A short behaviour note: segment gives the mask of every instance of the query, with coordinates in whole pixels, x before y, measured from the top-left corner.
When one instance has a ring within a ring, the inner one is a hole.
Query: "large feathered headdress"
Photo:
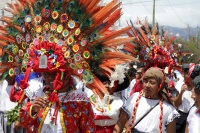
[[[25,74],[24,80],[22,80],[20,86],[23,91],[28,85],[27,81],[30,71],[41,72],[48,72],[57,71],[57,75],[54,84],[54,91],[50,97],[57,97],[56,93],[62,85],[61,79],[64,73],[67,72],[76,75],[87,83],[90,88],[94,88],[94,92],[100,95],[100,91],[106,94],[108,92],[99,80],[93,74],[93,72],[97,71],[106,75],[111,75],[113,67],[115,70],[115,65],[129,61],[136,60],[134,57],[117,52],[113,52],[108,49],[114,48],[121,43],[133,41],[133,37],[125,38],[119,37],[130,30],[130,27],[124,28],[120,30],[111,32],[108,34],[103,34],[118,20],[121,15],[121,9],[119,8],[121,4],[114,0],[102,7],[97,4],[101,1],[99,0],[21,0],[8,4],[8,8],[5,9],[14,15],[11,17],[5,16],[1,18],[1,21],[5,22],[6,26],[0,26],[0,44],[2,52],[3,61],[1,65],[5,67],[4,69],[0,69],[1,73],[12,70],[12,73],[24,72]]]
[[[132,27],[131,32],[129,32],[127,33],[129,37],[135,36],[135,39],[132,44],[130,43],[126,43],[124,46],[124,50],[128,51],[129,52],[135,57],[136,57],[142,62],[146,62],[146,69],[153,66],[157,67],[164,68],[167,66],[169,66],[169,72],[170,72],[173,65],[175,65],[175,63],[173,59],[171,58],[171,54],[169,51],[170,47],[172,44],[172,42],[175,38],[175,36],[169,38],[167,32],[161,35],[160,36],[158,27],[159,28],[157,24],[153,27],[150,27],[146,19],[144,24],[142,24],[140,20],[138,20],[137,25],[139,25],[137,28],[134,26],[132,22],[131,23]]]

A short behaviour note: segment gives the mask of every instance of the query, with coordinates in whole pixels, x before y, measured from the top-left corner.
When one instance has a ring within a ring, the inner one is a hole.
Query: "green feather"
[[[5,53],[1,56],[2,62],[8,62],[8,56],[10,56],[6,53]]]
[[[20,26],[24,24],[24,19],[19,16],[14,16],[13,19],[13,23],[16,25]]]
[[[3,72],[0,77],[0,81],[3,81],[8,75],[8,70],[4,72]]]
[[[15,37],[17,36],[15,35],[21,34],[13,27],[9,26],[8,28],[7,26],[7,32],[11,35]]]
[[[30,13],[30,10],[28,6],[27,6],[24,8],[25,9],[20,12],[20,17],[23,18],[28,14]]]
[[[72,10],[76,8],[75,6],[76,4],[74,0],[70,0],[66,8],[65,13],[69,15],[71,14]]]

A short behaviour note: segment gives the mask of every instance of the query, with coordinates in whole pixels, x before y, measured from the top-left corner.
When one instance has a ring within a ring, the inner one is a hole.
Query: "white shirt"
[[[188,128],[188,133],[200,133],[200,113],[196,114],[196,111],[198,110],[195,105],[194,107],[192,107],[187,118]]]
[[[11,102],[9,97],[10,91],[12,87],[12,86],[7,84],[9,83],[5,80],[4,79],[0,85],[0,111],[5,112],[6,112],[14,108],[17,104],[18,103],[12,102]]]
[[[189,109],[193,106],[194,102],[194,100],[192,97],[191,99],[192,91],[189,91],[187,90],[183,93],[182,98],[182,103],[181,104],[178,108],[178,110],[179,110],[185,113],[188,113]],[[181,86],[182,88],[183,83],[179,85]],[[180,92],[182,90],[178,90],[180,94]]]
[[[135,128],[139,131],[142,132],[155,133],[159,133],[159,128],[160,118],[159,120],[160,114],[160,105],[158,104],[153,110],[139,122]],[[162,131],[163,133],[167,133],[166,128],[167,125],[171,122],[177,117],[179,116],[179,115],[175,108],[171,105],[164,101],[163,104],[163,118]],[[153,107],[160,101],[158,100],[150,99],[143,97],[141,97],[137,110],[135,118],[135,123],[137,123],[137,121]],[[139,95],[138,91],[128,98],[128,99],[126,103],[123,107],[122,109],[128,114],[129,114],[129,118],[128,123],[130,125],[132,120],[132,116],[134,105],[135,107],[136,99],[137,99]]]
[[[184,78],[179,71],[175,70],[174,73],[176,73],[177,78],[179,79],[177,83],[176,81],[175,87],[180,93],[181,89],[181,88],[184,83]]]
[[[176,70],[173,72],[177,74],[176,75],[179,80],[177,82],[173,82],[175,83],[175,87],[180,93],[181,88],[180,83],[182,86],[183,81],[184,83],[184,78],[180,72]]]

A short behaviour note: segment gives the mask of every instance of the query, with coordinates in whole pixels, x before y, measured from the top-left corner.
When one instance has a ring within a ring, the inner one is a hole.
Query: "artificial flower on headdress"
[[[22,63],[23,65],[21,70],[26,70],[25,76],[28,77],[30,71],[32,70],[36,72],[49,72],[56,71],[57,75],[54,84],[54,92],[52,97],[56,97],[56,93],[62,85],[61,78],[62,80],[63,73],[68,72],[71,74],[76,75],[96,91],[94,92],[101,95],[101,92],[107,94],[107,91],[103,85],[92,73],[96,71],[103,73],[110,73],[111,69],[115,68],[115,65],[127,62],[133,60],[137,61],[134,57],[117,52],[113,52],[107,49],[115,47],[121,44],[133,41],[133,37],[124,38],[119,36],[127,32],[131,29],[128,27],[114,31],[108,34],[103,34],[121,17],[121,9],[119,8],[121,4],[114,0],[102,7],[98,6],[99,0],[78,0],[58,1],[38,0],[28,1],[20,0],[9,5],[5,10],[13,14],[13,17],[9,17],[5,16],[1,18],[1,21],[5,22],[7,26],[1,26],[0,29],[1,33],[0,38],[1,38],[0,45],[4,47],[13,45],[13,53],[7,51],[7,54],[12,56],[6,66],[9,68],[11,64],[19,64],[20,67]],[[26,78],[24,78],[20,83],[23,90],[28,86]],[[53,103],[55,99],[51,99]],[[2,52],[6,54],[6,51]]]

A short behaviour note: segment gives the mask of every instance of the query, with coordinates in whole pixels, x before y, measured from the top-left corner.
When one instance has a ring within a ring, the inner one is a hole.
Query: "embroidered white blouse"
[[[158,104],[153,110],[139,122],[135,128],[139,131],[141,132],[152,133],[157,133],[159,132],[159,128],[160,118],[159,120],[160,114],[160,105]],[[163,104],[163,120],[162,131],[163,133],[167,133],[166,128],[167,125],[171,122],[177,117],[180,116],[179,114],[173,106],[164,101]],[[139,121],[141,117],[159,102],[159,100],[150,99],[143,97],[141,97],[136,114],[135,119],[135,123],[137,123],[138,119]],[[138,99],[139,93],[140,92],[135,93],[131,96],[128,99],[126,103],[122,108],[129,116],[129,120],[128,122],[130,126],[130,124],[132,120],[132,115],[134,106],[135,106],[136,101],[137,97]]]

